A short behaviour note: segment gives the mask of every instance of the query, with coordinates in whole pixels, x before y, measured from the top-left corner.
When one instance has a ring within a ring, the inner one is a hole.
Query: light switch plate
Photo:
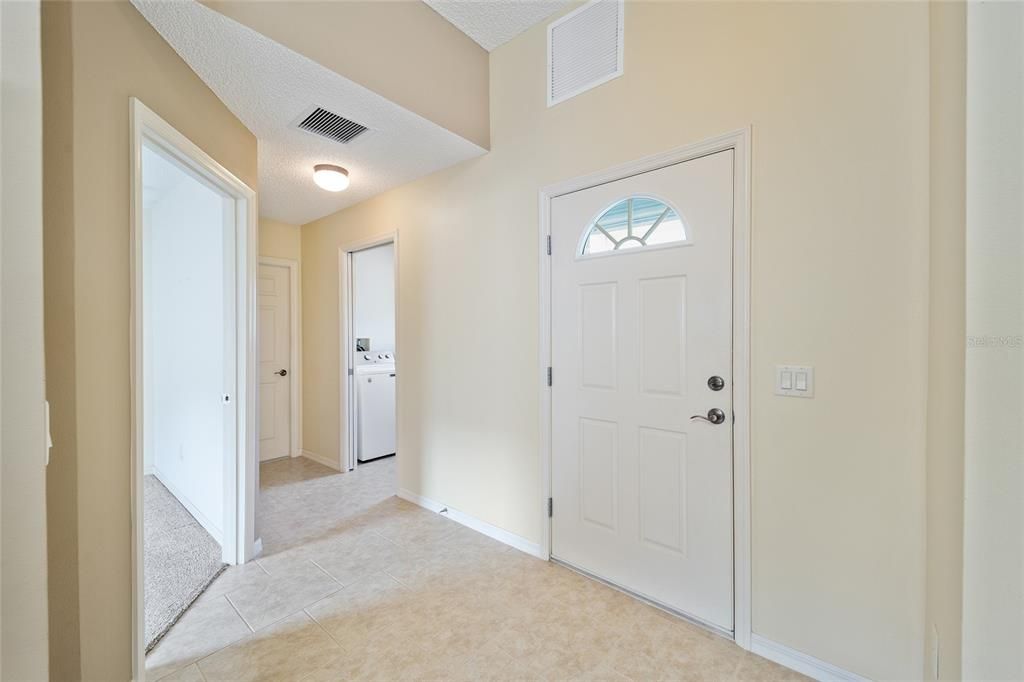
[[[814,368],[810,366],[784,365],[776,365],[775,394],[782,396],[812,398],[814,394]]]

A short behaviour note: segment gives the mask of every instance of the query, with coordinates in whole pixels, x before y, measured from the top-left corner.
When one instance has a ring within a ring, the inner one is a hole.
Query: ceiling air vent
[[[593,0],[548,26],[548,107],[552,106],[622,75],[623,71],[623,30],[624,8],[623,0]]]
[[[303,130],[328,138],[341,143],[347,143],[366,131],[367,127],[334,113],[318,107],[299,122],[298,127]]]

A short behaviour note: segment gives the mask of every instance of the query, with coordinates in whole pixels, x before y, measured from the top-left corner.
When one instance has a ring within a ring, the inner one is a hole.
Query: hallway
[[[146,659],[151,680],[289,680],[676,679],[801,679],[799,675],[742,650],[728,642],[557,565],[547,564],[395,497],[395,458],[367,464],[350,474],[339,474],[304,458],[271,461],[261,466],[260,521],[265,550],[259,561],[226,570]]]

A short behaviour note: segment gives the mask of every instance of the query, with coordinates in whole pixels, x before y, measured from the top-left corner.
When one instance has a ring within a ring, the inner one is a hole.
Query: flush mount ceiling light
[[[339,192],[345,190],[350,184],[348,171],[340,166],[329,164],[318,164],[314,166],[314,182],[323,189],[332,192]]]

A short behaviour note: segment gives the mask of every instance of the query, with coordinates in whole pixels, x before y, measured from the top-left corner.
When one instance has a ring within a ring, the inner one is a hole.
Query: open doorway
[[[256,553],[253,512],[256,481],[254,423],[255,391],[251,381],[255,338],[250,330],[254,262],[248,255],[253,240],[254,193],[137,100],[132,100],[133,347],[133,488],[135,668],[139,673],[142,659],[228,564],[243,563]]]
[[[397,393],[398,379],[396,337],[396,238],[392,235],[375,241],[351,246],[343,249],[341,256],[343,342],[341,346],[343,377],[343,422],[348,427],[343,434],[341,460],[349,471],[363,465],[390,470],[392,479],[397,463]]]
[[[230,398],[237,362],[234,322],[235,277],[234,257],[234,203],[230,197],[146,140],[142,149],[143,212],[142,337],[143,365],[143,507],[146,646],[148,650],[233,558],[225,540],[228,497],[227,461],[234,449],[237,415]]]

